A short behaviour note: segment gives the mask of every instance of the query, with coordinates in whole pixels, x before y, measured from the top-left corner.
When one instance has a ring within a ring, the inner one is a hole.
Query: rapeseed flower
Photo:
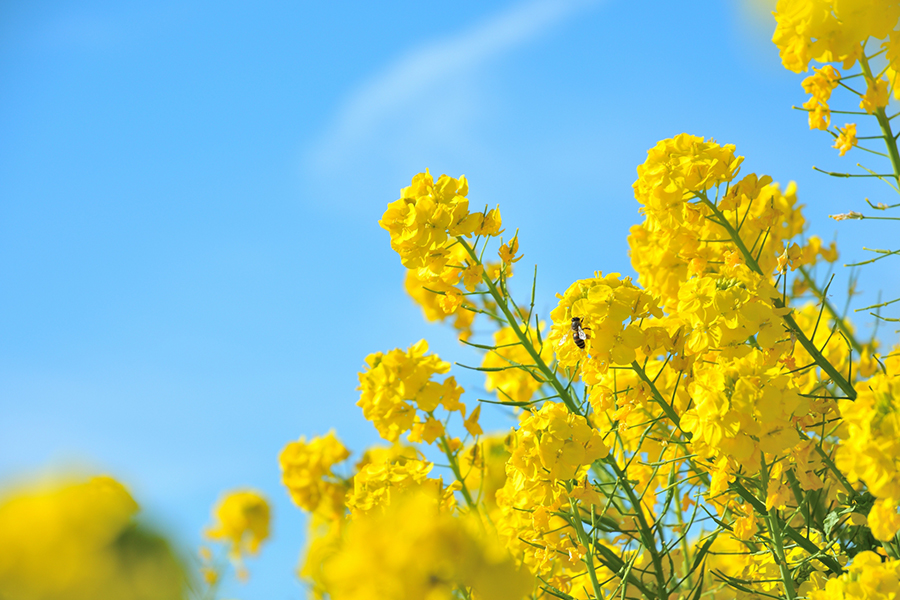
[[[322,507],[329,513],[338,514],[343,512],[342,498],[346,487],[337,480],[332,470],[334,465],[350,457],[350,452],[336,437],[334,431],[330,431],[327,435],[313,438],[307,442],[305,436],[294,442],[289,442],[279,454],[279,463],[282,473],[282,482],[287,487],[293,501],[301,508],[309,512],[315,512]]]
[[[205,533],[206,537],[211,540],[224,542],[228,548],[229,557],[240,567],[244,555],[254,555],[258,553],[261,544],[269,537],[271,512],[268,502],[262,494],[254,490],[237,490],[225,494],[219,501],[213,512],[215,522]]]
[[[359,374],[361,397],[357,403],[363,410],[364,417],[373,423],[381,436],[391,442],[396,441],[402,433],[411,431],[416,423],[426,423],[430,413],[440,406],[451,412],[458,411],[465,419],[466,408],[459,400],[463,390],[451,375],[440,383],[432,380],[433,376],[448,373],[450,365],[432,354],[427,354],[428,344],[422,339],[405,352],[397,348],[387,353],[371,353],[366,359],[368,369]]]
[[[857,145],[856,125],[851,123],[852,124],[845,124],[844,128],[839,131],[839,135],[835,140],[833,147],[839,150],[840,156],[844,156],[851,148]]]
[[[136,522],[139,506],[122,484],[107,475],[77,481],[49,481],[7,493],[0,500],[0,597],[12,600],[93,600],[98,598],[175,600],[184,598],[186,579],[181,566],[165,541]]]

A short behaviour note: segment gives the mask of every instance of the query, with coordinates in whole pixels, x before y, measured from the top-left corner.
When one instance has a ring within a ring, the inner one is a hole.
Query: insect
[[[572,317],[571,322],[572,338],[577,347],[583,350],[585,346],[585,341],[588,337],[584,330],[585,330],[582,319],[578,317]]]

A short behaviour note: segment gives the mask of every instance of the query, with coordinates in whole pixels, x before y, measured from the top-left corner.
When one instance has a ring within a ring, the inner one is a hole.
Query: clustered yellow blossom
[[[333,466],[349,457],[350,453],[331,430],[326,436],[314,438],[307,442],[305,437],[287,444],[280,454],[279,459],[283,483],[287,487],[293,501],[300,507],[310,512],[316,512],[322,505],[326,511],[339,514],[343,511],[343,495],[346,487],[336,479],[332,470]]]
[[[810,600],[857,600],[892,599],[900,597],[900,560],[895,559],[883,561],[881,557],[869,550],[856,555],[845,573],[840,576],[828,580],[823,589],[812,591],[808,596]]]
[[[585,567],[581,559],[585,552],[570,527],[566,528],[564,522],[554,517],[555,512],[568,511],[570,502],[565,483],[576,478],[582,481],[583,496],[588,506],[601,500],[585,477],[588,468],[595,461],[606,456],[609,451],[598,431],[590,426],[585,418],[573,414],[561,404],[547,401],[538,411],[525,415],[515,435],[515,446],[506,468],[507,478],[504,487],[496,494],[501,513],[497,526],[513,554],[521,557],[533,571],[544,576],[558,575],[559,566],[570,572],[582,572]]]
[[[98,598],[175,600],[183,598],[187,580],[181,566],[164,540],[135,522],[138,506],[124,486],[110,477],[98,476],[87,480],[66,482],[52,481],[8,493],[0,499],[0,597],[12,600],[94,600]]]
[[[842,400],[838,402],[844,425],[840,433],[842,440],[835,457],[838,467],[851,482],[863,481],[877,500],[868,517],[868,523],[875,538],[884,541],[890,540],[900,529],[900,448],[900,347],[895,347],[891,357],[885,361],[885,370],[879,370],[860,387],[856,401]]]
[[[799,392],[788,373],[779,365],[769,366],[762,351],[751,351],[746,356],[729,361],[720,360],[715,363],[696,363],[694,375],[688,389],[694,404],[681,416],[681,428],[693,434],[691,442],[694,451],[707,458],[722,457],[752,473],[759,467],[758,459],[760,452],[777,456],[800,442],[794,422],[809,413],[809,403]]]
[[[838,149],[840,156],[844,156],[851,148],[857,145],[857,133],[856,125],[851,123],[852,124],[845,124],[844,128],[840,130],[838,137],[835,139],[835,143],[833,147]]]
[[[225,493],[213,510],[214,523],[206,532],[206,537],[211,540],[223,542],[227,548],[229,557],[236,565],[239,577],[246,578],[246,572],[243,567],[243,556],[257,554],[260,546],[269,536],[271,512],[269,504],[263,495],[256,490],[246,489]]]
[[[639,275],[638,281],[646,291],[659,297],[663,308],[676,316],[683,313],[678,304],[691,297],[691,292],[683,289],[685,282],[698,275],[712,278],[707,282],[696,281],[695,286],[706,287],[738,284],[752,290],[759,301],[770,304],[777,291],[762,274],[773,273],[779,266],[778,260],[791,245],[790,240],[803,232],[805,225],[793,182],[784,191],[768,176],[748,175],[732,184],[743,158],[734,156],[734,145],[722,146],[699,137],[684,134],[662,141],[649,151],[647,161],[638,168],[639,179],[634,183],[635,195],[646,217],[644,223],[632,227],[629,237],[632,264]],[[823,248],[820,239],[811,236],[795,255],[791,267],[810,266],[820,259],[836,260],[834,246]],[[744,249],[737,247],[724,223],[731,225],[740,239]],[[714,198],[710,194],[713,188],[724,183],[729,184],[727,191]],[[751,269],[750,260],[758,266],[758,271]]]
[[[517,568],[516,563],[499,544],[481,532],[478,525],[471,520],[452,516],[438,506],[430,496],[409,491],[402,495],[386,511],[372,514],[351,521],[347,526],[342,546],[323,566],[323,578],[330,597],[335,600],[368,600],[372,598],[389,598],[397,600],[448,600],[458,597],[454,591],[459,588],[469,588],[474,597],[486,600],[519,600],[532,590],[534,580],[527,571]]]
[[[559,304],[551,312],[553,328],[545,343],[556,349],[557,358],[561,366],[573,368],[580,364],[582,380],[590,384],[596,382],[597,377],[613,365],[628,365],[637,357],[639,351],[648,354],[669,343],[668,335],[661,329],[642,325],[641,321],[653,316],[661,317],[662,313],[655,298],[634,285],[628,277],[621,278],[617,273],[605,275],[597,272],[593,278],[575,281],[559,299]],[[578,319],[587,338],[583,350],[575,342],[572,318]],[[653,346],[649,353],[641,349],[645,346]]]
[[[459,400],[463,390],[451,375],[439,383],[431,378],[449,371],[450,365],[432,354],[427,354],[428,346],[426,340],[421,340],[405,351],[396,349],[386,353],[374,353],[365,358],[369,369],[359,374],[361,397],[357,404],[362,408],[364,417],[373,423],[381,436],[388,441],[396,441],[401,434],[408,432],[411,441],[424,441],[431,443],[444,435],[444,424],[432,414],[440,406],[450,413],[458,411],[465,420],[467,407]]]
[[[809,128],[814,129],[827,130],[830,125],[830,117],[831,113],[828,103],[833,90],[841,79],[840,73],[829,64],[820,69],[813,68],[814,75],[807,77],[802,83],[804,90],[811,95],[810,99],[802,105],[808,110]]]
[[[422,308],[429,320],[443,320],[452,315],[457,315],[453,325],[462,332],[464,340],[469,335],[474,315],[459,285],[471,293],[482,280],[484,267],[470,255],[463,240],[477,237],[496,237],[502,233],[499,207],[479,212],[469,212],[468,183],[463,175],[458,179],[443,175],[435,182],[427,170],[415,176],[410,186],[401,190],[401,198],[389,204],[379,224],[390,233],[392,248],[400,255],[402,264],[409,270],[406,280],[407,291]]]
[[[900,4],[894,0],[778,0],[775,14],[777,25],[772,41],[778,46],[784,67],[797,73],[804,71],[811,60],[822,62],[843,62],[845,69],[852,67],[862,52],[861,43],[871,37],[882,39],[889,35],[900,17]]]

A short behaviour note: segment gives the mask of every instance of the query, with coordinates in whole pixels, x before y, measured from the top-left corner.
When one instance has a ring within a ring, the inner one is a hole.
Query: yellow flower
[[[323,564],[325,587],[333,600],[368,600],[372,598],[390,598],[394,600],[448,600],[457,597],[457,589],[471,588],[472,596],[486,600],[519,600],[532,591],[534,580],[526,570],[517,568],[516,563],[484,530],[465,519],[452,517],[442,510],[431,494],[420,494],[411,489],[406,493],[400,494],[386,511],[372,513],[353,520],[347,526],[342,547]]]
[[[867,93],[861,98],[860,107],[868,113],[873,114],[879,108],[883,108],[887,106],[889,100],[888,87],[888,82],[884,79],[880,78],[874,81],[867,79]]]
[[[468,418],[465,419],[464,424],[465,429],[473,436],[477,436],[483,434],[483,430],[479,424],[481,405],[479,403],[471,413]]]
[[[522,255],[516,256],[519,249],[518,237],[516,236],[507,243],[500,246],[498,253],[504,264],[510,265],[518,261],[522,258]]]
[[[475,291],[476,287],[482,282],[482,277],[484,273],[484,269],[482,265],[478,264],[470,264],[462,271],[462,278],[465,288],[470,292]]]
[[[269,536],[270,516],[270,508],[266,499],[256,490],[237,490],[228,493],[221,498],[213,512],[215,524],[206,531],[206,537],[212,540],[220,540],[228,544],[230,557],[239,561],[244,554],[256,554],[260,546]]]
[[[137,504],[123,485],[110,477],[99,476],[80,481],[50,481],[4,494],[0,501],[0,597],[18,600],[92,600],[98,598],[114,598],[118,600],[140,600],[145,599],[174,600],[184,598],[186,578],[181,566],[164,540],[136,522]]]
[[[852,124],[846,124],[843,130],[839,130],[839,134],[835,141],[833,147],[839,149],[840,156],[844,156],[851,148],[857,145],[856,125],[851,123]]]
[[[501,214],[500,214],[499,205],[494,209],[489,210],[484,217],[480,227],[477,229],[478,235],[494,237],[500,235],[504,231],[500,229],[501,225]]]
[[[424,423],[428,420],[426,414],[417,419],[417,409],[423,413],[430,413],[440,405],[449,411],[465,412],[465,406],[459,400],[463,391],[452,376],[439,383],[431,379],[436,375],[447,373],[451,364],[440,360],[439,356],[427,354],[428,344],[423,339],[405,351],[396,349],[386,353],[373,353],[366,358],[367,370],[359,374],[361,397],[357,403],[363,410],[364,417],[373,423],[381,436],[388,441],[396,441],[402,433],[410,431],[416,422]]]
[[[479,213],[470,214],[468,210],[468,184],[464,176],[457,179],[442,175],[435,184],[430,173],[426,171],[415,176],[410,186],[401,190],[401,198],[389,205],[378,225],[390,232],[392,248],[400,254],[402,263],[408,268],[418,268],[428,265],[435,271],[439,271],[446,262],[449,255],[449,244],[455,236],[470,236],[484,225],[484,217]]]
[[[756,513],[750,511],[747,515],[741,516],[735,520],[733,533],[739,540],[748,541],[755,535],[758,530],[758,526]]]
[[[326,435],[314,438],[307,442],[305,436],[294,442],[289,442],[279,454],[279,462],[282,473],[282,482],[287,488],[295,504],[307,511],[314,512],[322,508],[326,514],[341,514],[343,510],[341,498],[345,490],[343,485],[329,480],[334,478],[332,471],[333,466],[349,457],[350,453],[337,438],[333,430]]]
[[[820,69],[813,68],[814,75],[807,77],[802,83],[804,90],[811,95],[810,99],[802,105],[809,111],[808,117],[810,129],[827,130],[830,125],[830,109],[828,103],[833,90],[837,85],[842,75],[829,64]]]

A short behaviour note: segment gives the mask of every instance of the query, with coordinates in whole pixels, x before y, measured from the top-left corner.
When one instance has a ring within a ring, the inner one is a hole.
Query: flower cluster
[[[791,253],[791,240],[803,232],[805,223],[796,195],[796,186],[791,182],[784,191],[769,177],[751,174],[730,185],[719,197],[711,198],[708,191],[721,184],[732,182],[743,158],[734,156],[734,147],[683,134],[670,140],[664,140],[648,152],[648,159],[638,170],[639,178],[634,185],[636,199],[644,206],[645,222],[632,228],[629,236],[632,264],[639,275],[639,281],[649,292],[659,296],[663,307],[679,314],[679,298],[690,297],[691,293],[683,290],[684,282],[695,276],[708,276],[713,279],[706,286],[719,285],[718,280],[735,280],[742,286],[753,289],[764,303],[777,294],[768,276],[778,270],[784,270],[778,257],[788,258],[792,269],[813,266],[819,259],[836,260],[834,245],[824,249],[819,238],[813,236]]]
[[[583,573],[584,565],[579,558],[586,552],[574,532],[566,527],[564,520],[557,520],[557,526],[552,526],[555,512],[568,512],[570,499],[566,484],[580,479],[581,496],[590,504],[593,499],[599,504],[600,498],[585,477],[590,466],[609,452],[598,431],[590,426],[585,418],[572,414],[562,404],[547,402],[538,411],[525,415],[517,431],[513,451],[506,468],[507,478],[504,486],[496,495],[501,511],[497,526],[514,555],[523,557],[525,563],[537,573],[547,576],[555,574],[553,562],[562,556],[566,570]]]
[[[546,343],[556,350],[557,358],[561,366],[573,368],[581,364],[581,375],[585,382],[594,383],[597,377],[613,365],[627,365],[634,361],[640,352],[650,356],[669,341],[664,329],[641,325],[641,320],[662,315],[655,298],[634,285],[630,279],[615,273],[604,276],[597,272],[594,277],[574,282],[559,299],[559,303],[550,314],[553,326]],[[576,334],[581,329],[585,336],[582,349],[576,342]]]
[[[338,481],[332,472],[333,466],[349,457],[350,453],[331,430],[326,436],[314,438],[307,442],[305,437],[287,444],[280,454],[279,462],[282,473],[282,480],[295,504],[309,512],[316,512],[321,506],[330,513],[339,513],[343,511],[343,503],[344,485]]]
[[[845,69],[852,67],[862,52],[861,43],[871,37],[882,39],[889,35],[900,17],[900,4],[894,0],[852,0],[844,2],[833,0],[778,0],[775,15],[777,23],[773,41],[778,48],[784,67],[797,73],[805,71],[811,59],[821,62],[842,62]]]
[[[808,597],[812,600],[859,600],[879,598],[895,598],[900,597],[900,560],[893,560],[883,561],[881,557],[869,550],[858,554],[843,575],[828,580],[823,589],[812,591]]]
[[[112,598],[131,600],[150,598],[173,600],[183,598],[185,575],[174,554],[160,537],[137,523],[138,505],[122,484],[106,475],[85,480],[65,482],[49,482],[5,495],[0,503],[0,598],[38,600]]]
[[[483,212],[469,212],[468,184],[464,176],[457,179],[442,174],[436,184],[428,171],[415,175],[410,186],[401,190],[401,198],[389,204],[379,224],[390,233],[392,248],[400,255],[402,263],[408,268],[428,267],[432,273],[439,274],[447,264],[450,249],[455,237],[490,236],[499,235],[501,223],[499,208]]]
[[[885,369],[877,371],[864,385],[855,401],[842,400],[838,402],[843,421],[841,434],[842,442],[835,457],[838,467],[851,482],[863,481],[877,500],[869,515],[868,520],[873,536],[881,541],[890,541],[900,530],[900,450],[900,347],[896,347],[885,363]]]
[[[389,509],[354,520],[348,524],[341,547],[323,564],[323,578],[330,597],[336,600],[391,598],[399,600],[439,600],[456,598],[455,589],[469,589],[474,596],[486,600],[519,600],[533,588],[533,579],[527,571],[519,569],[511,557],[491,538],[480,533],[477,523],[454,517],[442,510],[429,495],[410,491],[399,496]]]
[[[805,78],[802,84],[804,90],[811,95],[810,99],[802,105],[808,111],[810,129],[816,129],[827,130],[830,125],[830,117],[831,113],[828,103],[832,93],[833,89],[837,87],[841,77],[840,73],[829,64],[820,69],[813,68],[815,74]]]
[[[428,321],[444,320],[454,315],[453,325],[462,333],[461,339],[466,340],[470,334],[476,310],[470,296],[488,275],[495,281],[500,270],[507,279],[511,274],[512,263],[521,258],[514,256],[518,249],[518,237],[500,248],[501,264],[483,264],[466,239],[488,239],[502,234],[500,208],[478,212],[469,212],[468,183],[463,175],[458,179],[443,175],[435,183],[428,170],[414,177],[410,186],[401,190],[401,198],[389,205],[379,224],[390,233],[392,248],[400,255],[402,264],[408,269],[405,284],[408,293],[421,307]]]
[[[243,579],[247,576],[243,566],[243,556],[257,554],[261,545],[269,536],[271,512],[268,502],[262,494],[254,490],[236,490],[223,495],[212,513],[216,523],[206,531],[206,537],[211,540],[224,542],[230,558],[237,568],[239,577]],[[215,580],[211,566],[206,568],[207,580]]]
[[[362,408],[364,417],[373,423],[381,436],[388,441],[396,441],[402,433],[409,432],[410,441],[424,440],[429,444],[444,435],[444,424],[434,417],[434,412],[440,405],[448,412],[459,412],[464,420],[466,416],[466,406],[459,400],[463,390],[451,375],[440,383],[432,380],[433,376],[448,373],[450,365],[432,354],[427,354],[428,344],[422,339],[405,352],[397,348],[387,353],[374,353],[365,358],[369,369],[359,374],[361,397],[357,404]]]

